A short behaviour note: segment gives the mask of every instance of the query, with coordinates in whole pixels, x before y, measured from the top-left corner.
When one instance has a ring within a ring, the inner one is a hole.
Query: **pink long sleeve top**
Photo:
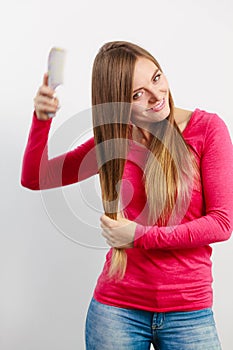
[[[98,301],[112,306],[138,309],[161,312],[168,311],[181,311],[196,310],[212,306],[213,297],[212,286],[212,280],[211,244],[229,239],[232,231],[233,223],[233,147],[227,127],[221,118],[214,114],[195,109],[187,126],[183,132],[183,136],[195,156],[199,168],[201,181],[193,187],[190,203],[181,221],[177,225],[169,227],[147,226],[146,198],[143,180],[143,167],[146,157],[145,149],[131,141],[123,177],[122,188],[122,201],[126,217],[137,222],[134,244],[133,248],[127,250],[127,269],[123,279],[109,279],[108,272],[112,250],[107,253],[103,270],[98,279],[94,292],[94,298]],[[92,138],[75,149],[53,159],[48,159],[48,148],[47,144],[51,121],[40,121],[34,116],[24,156],[21,182],[23,186],[33,190],[46,189],[71,184],[85,179],[98,173],[95,151],[94,139]]]

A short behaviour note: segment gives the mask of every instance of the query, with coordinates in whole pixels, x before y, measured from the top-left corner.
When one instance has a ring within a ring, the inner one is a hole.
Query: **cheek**
[[[165,90],[168,91],[169,91],[169,85],[167,80],[165,76],[164,76],[163,80],[161,82],[161,90],[162,88],[165,92]]]
[[[138,113],[140,108],[138,103],[133,103],[132,110],[132,112],[133,114]]]
[[[140,100],[140,104],[139,102],[134,102],[132,106],[132,111],[131,115],[132,117],[134,116],[138,116],[142,114],[145,109],[145,107],[143,107],[143,105],[141,101]]]

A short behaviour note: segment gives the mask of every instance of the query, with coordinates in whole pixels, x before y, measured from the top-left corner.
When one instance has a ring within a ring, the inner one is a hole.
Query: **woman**
[[[109,42],[101,48],[94,61],[92,79],[93,126],[94,137],[74,150],[48,161],[47,142],[51,121],[47,113],[56,113],[59,101],[53,97],[54,92],[47,85],[47,74],[35,98],[35,110],[28,143],[25,151],[22,173],[22,185],[35,190],[67,185],[82,180],[99,172],[105,213],[101,218],[102,234],[111,248],[106,257],[106,262],[97,283],[87,316],[86,325],[86,350],[113,349],[149,349],[152,343],[155,349],[198,350],[221,349],[215,326],[212,308],[211,244],[229,239],[232,230],[233,218],[232,198],[233,194],[233,156],[232,145],[226,125],[217,115],[200,110],[188,111],[174,106],[167,80],[158,62],[148,52],[134,44],[126,42]],[[81,166],[87,154],[89,166]]]

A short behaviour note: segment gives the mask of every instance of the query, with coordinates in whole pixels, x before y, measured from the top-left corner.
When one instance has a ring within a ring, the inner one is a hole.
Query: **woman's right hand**
[[[55,96],[55,91],[48,86],[48,75],[49,74],[45,73],[43,79],[43,83],[42,85],[39,89],[34,99],[34,106],[37,117],[40,120],[46,120],[50,119],[48,113],[52,113],[55,114],[59,108],[59,102],[57,98]]]

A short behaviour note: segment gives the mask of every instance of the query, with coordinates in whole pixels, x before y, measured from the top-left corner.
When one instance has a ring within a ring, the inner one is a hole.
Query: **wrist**
[[[50,119],[48,115],[46,118],[40,118],[37,113],[35,109],[33,113],[33,118],[40,122],[44,122],[50,124],[52,122],[52,118],[51,117]]]
[[[134,240],[134,248],[143,248],[143,238],[145,233],[145,229],[146,227],[142,225],[138,224],[137,224],[135,229]]]

